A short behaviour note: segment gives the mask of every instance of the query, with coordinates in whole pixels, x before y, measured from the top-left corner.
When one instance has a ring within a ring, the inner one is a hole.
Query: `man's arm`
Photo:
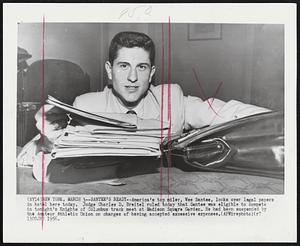
[[[36,160],[38,155],[42,150],[45,154],[51,152],[53,145],[53,143],[58,136],[60,136],[64,129],[67,125],[68,120],[68,116],[61,110],[51,105],[46,104],[36,113],[35,118],[36,122],[36,126],[40,133],[36,136],[24,146],[22,150],[18,156],[17,161],[18,166],[32,166]],[[37,159],[40,160],[40,158]]]
[[[54,141],[62,134],[63,130],[67,125],[68,123],[68,117],[64,111],[52,105],[46,104],[36,113],[35,118],[36,122],[36,126],[40,133],[40,135],[44,136],[40,139],[43,140],[39,142],[41,149],[45,152],[51,152],[52,146]]]
[[[218,99],[211,98],[203,102],[200,98],[190,96],[184,97],[185,111],[185,129],[195,128],[199,128],[208,125],[213,125],[226,122],[247,116],[270,111],[269,109],[264,108],[249,104],[247,104],[234,100],[230,100],[228,103]]]

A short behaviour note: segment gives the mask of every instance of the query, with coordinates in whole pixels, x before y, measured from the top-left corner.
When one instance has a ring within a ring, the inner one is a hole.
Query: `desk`
[[[178,168],[173,167],[169,169],[169,180],[170,194],[258,194],[284,194],[284,181],[279,179],[270,178],[246,175],[197,171],[190,172],[184,171]],[[121,178],[126,185],[118,186],[111,186],[106,184],[96,183],[64,184],[59,184],[45,183],[45,194],[121,194],[160,194],[161,190],[163,194],[168,194],[168,168],[162,168],[163,176],[163,181],[161,186],[160,166],[154,172],[145,174],[137,174],[133,176]],[[17,177],[18,181],[17,190],[17,194],[41,194],[42,185],[32,177],[32,168],[25,168],[17,167]]]

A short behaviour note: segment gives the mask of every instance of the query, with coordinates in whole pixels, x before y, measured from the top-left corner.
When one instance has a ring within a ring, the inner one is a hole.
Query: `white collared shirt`
[[[242,103],[238,101],[232,100],[226,103],[218,99],[209,99],[204,101],[197,97],[189,96],[184,96],[181,87],[175,83],[155,86],[151,85],[146,95],[135,108],[133,108],[139,118],[146,119],[153,119],[160,120],[171,123],[171,133],[180,133],[184,129],[199,128],[208,125],[213,125],[233,120],[247,116],[264,112],[270,111],[270,110],[252,105]],[[86,111],[94,113],[100,112],[115,113],[125,113],[129,110],[121,104],[110,88],[106,87],[102,92],[93,92],[84,94],[77,97],[74,102],[73,106]],[[40,181],[41,167],[40,162],[41,158],[37,158],[36,149],[36,143],[40,136],[36,136],[35,138],[25,145],[18,157],[17,161],[19,166],[34,166],[35,170],[34,175]],[[50,163],[51,158],[47,158],[46,166]]]
[[[176,84],[167,84],[155,86],[151,85],[146,95],[135,108],[132,108],[136,113],[139,118],[146,119],[151,119],[162,120],[167,122],[171,122],[172,128],[172,132],[179,132],[184,129],[199,128],[208,125],[214,125],[250,115],[265,112],[270,110],[252,105],[242,103],[238,101],[232,100],[226,103],[218,99],[213,99],[211,98],[205,101],[197,97],[191,96],[184,96],[181,87]],[[102,92],[96,92],[88,93],[78,96],[74,101],[73,106],[83,110],[95,113],[99,112],[120,113],[126,113],[129,109],[122,105],[119,99],[115,96],[110,88],[106,87]]]

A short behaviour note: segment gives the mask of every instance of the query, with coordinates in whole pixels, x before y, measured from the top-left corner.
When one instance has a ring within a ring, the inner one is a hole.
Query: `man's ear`
[[[156,69],[156,68],[157,67],[153,66],[152,65],[150,74],[149,79],[149,83],[151,83],[152,78],[155,73]]]
[[[111,81],[112,79],[112,66],[110,62],[108,61],[105,62],[105,67],[107,74],[108,77]]]

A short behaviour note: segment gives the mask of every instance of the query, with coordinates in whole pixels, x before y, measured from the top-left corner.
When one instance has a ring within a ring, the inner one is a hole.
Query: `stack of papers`
[[[69,105],[63,103],[54,98],[49,96],[47,102],[60,108],[69,113],[72,119],[75,119],[76,124],[67,126],[61,136],[56,140],[51,154],[53,158],[81,157],[94,156],[161,156],[160,146],[162,139],[168,135],[168,123],[155,120],[140,119],[136,115],[130,114],[96,113],[91,113],[77,109]]]
[[[93,121],[97,123],[106,124],[121,127],[134,129],[136,128],[137,118],[135,115],[131,115],[114,113],[93,113],[81,110],[70,105],[64,103],[58,100],[51,96],[48,96],[48,98],[46,102],[59,108],[63,110],[72,115],[72,118],[79,119],[85,121]]]

